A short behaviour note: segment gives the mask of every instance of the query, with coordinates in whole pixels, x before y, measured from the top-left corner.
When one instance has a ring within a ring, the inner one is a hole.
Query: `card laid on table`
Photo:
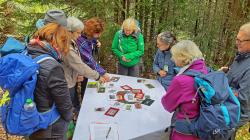
[[[142,104],[149,106],[151,106],[154,101],[155,100],[149,99],[148,98],[144,100],[143,99]]]
[[[111,77],[110,81],[114,82],[118,82],[120,78],[121,77]]]
[[[110,107],[105,113],[105,115],[114,117],[118,112],[120,110],[117,108]]]
[[[125,85],[121,86],[122,89],[127,90],[132,90],[132,88],[131,87],[127,85]]]
[[[145,87],[146,85],[149,89],[156,88],[151,84],[145,84]]]

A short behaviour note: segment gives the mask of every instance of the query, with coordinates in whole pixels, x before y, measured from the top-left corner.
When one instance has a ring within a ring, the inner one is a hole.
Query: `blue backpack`
[[[193,99],[194,102],[197,94],[200,98],[200,113],[198,118],[191,120],[187,117],[186,112],[184,112],[186,120],[176,120],[175,127],[176,131],[181,133],[194,135],[198,137],[202,140],[227,140],[230,138],[238,124],[240,119],[240,103],[237,98],[233,93],[229,86],[228,81],[224,73],[216,71],[205,74],[198,72],[194,70],[188,70],[182,74],[194,77],[195,83],[195,87],[197,90],[195,97]],[[182,111],[179,106],[178,111]]]
[[[15,135],[25,136],[29,136],[34,132],[40,129],[46,129],[50,125],[57,121],[60,117],[60,116],[54,104],[49,111],[43,113],[39,113],[36,107],[31,110],[25,110],[24,105],[27,99],[31,99],[34,103],[34,91],[36,87],[37,77],[39,69],[39,64],[48,59],[54,59],[50,56],[45,54],[39,56],[34,59],[27,55],[20,53],[11,53],[15,52],[21,48],[26,48],[23,44],[13,38],[9,38],[6,42],[4,46],[7,47],[15,47],[9,50],[14,50],[8,53],[8,51],[3,51],[5,52],[3,57],[0,57],[0,93],[2,96],[0,101],[1,117],[2,124],[7,133]],[[19,44],[21,46],[15,46],[15,44]]]

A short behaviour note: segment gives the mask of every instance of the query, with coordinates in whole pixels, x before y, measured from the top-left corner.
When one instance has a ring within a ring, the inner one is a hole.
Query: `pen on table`
[[[107,133],[106,138],[107,139],[111,130],[111,127],[109,127],[109,129]]]

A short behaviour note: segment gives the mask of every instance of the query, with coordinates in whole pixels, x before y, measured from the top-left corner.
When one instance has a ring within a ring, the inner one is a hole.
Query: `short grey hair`
[[[171,46],[177,43],[177,42],[176,38],[174,34],[168,31],[166,31],[161,33],[157,36],[160,40],[160,41],[167,45],[170,45]]]
[[[192,63],[193,60],[198,59],[204,59],[202,53],[199,48],[193,41],[187,40],[183,40],[179,42],[171,48],[172,57],[174,61],[178,60],[184,66]]]
[[[242,31],[246,32],[248,37],[250,38],[250,22],[249,22],[245,24],[240,27],[240,31]]]
[[[84,25],[82,21],[75,17],[68,17],[67,20],[67,27],[68,31],[75,32],[75,31],[80,29],[82,31],[84,29]]]

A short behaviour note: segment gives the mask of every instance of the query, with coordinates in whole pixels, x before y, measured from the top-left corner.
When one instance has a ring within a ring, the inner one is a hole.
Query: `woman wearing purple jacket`
[[[174,118],[171,119],[174,120],[181,120],[185,119],[185,114],[184,116],[185,112],[189,119],[193,119],[199,116],[199,100],[198,96],[194,102],[192,102],[195,96],[196,90],[194,86],[194,78],[186,75],[181,74],[189,69],[195,70],[207,74],[207,71],[205,63],[201,52],[198,47],[194,42],[187,40],[183,40],[178,43],[172,47],[171,51],[172,55],[172,58],[177,66],[181,67],[180,71],[179,72],[173,79],[168,89],[166,94],[162,98],[162,104],[167,111],[169,112],[173,112],[177,110],[179,107],[179,111],[175,113]],[[171,140],[199,140],[199,138],[195,136],[182,134],[173,129],[171,135]]]
[[[108,82],[110,78],[108,73],[100,66],[94,58],[93,53],[94,50],[96,46],[99,47],[100,47],[101,43],[97,40],[101,35],[104,30],[104,22],[100,18],[94,17],[93,17],[84,22],[84,29],[80,36],[77,40],[77,45],[79,48],[80,55],[84,63],[86,63],[89,67],[98,72],[100,76],[104,78],[106,82]],[[84,80],[81,85],[81,89],[82,97],[83,97],[87,83],[88,78],[84,78]]]

